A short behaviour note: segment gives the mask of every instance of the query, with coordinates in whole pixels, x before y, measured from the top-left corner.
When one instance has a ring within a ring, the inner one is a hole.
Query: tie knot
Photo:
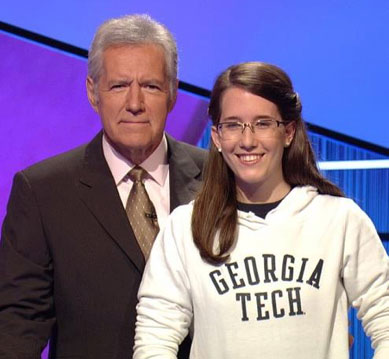
[[[142,182],[142,181],[147,175],[147,171],[143,169],[143,168],[139,166],[135,166],[128,174],[130,179],[134,182]]]

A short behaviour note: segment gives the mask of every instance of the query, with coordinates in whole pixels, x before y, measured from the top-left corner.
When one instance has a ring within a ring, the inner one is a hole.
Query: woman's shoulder
[[[316,199],[321,202],[321,204],[326,211],[330,211],[337,214],[356,221],[361,221],[367,220],[368,216],[358,203],[357,199],[355,200],[351,198],[324,194],[319,194]]]
[[[317,188],[310,186],[303,186],[294,188],[289,197],[295,207],[299,203],[301,207],[310,208],[315,207],[316,209],[320,208],[323,210],[323,214],[326,213],[333,213],[341,211],[342,215],[365,216],[365,212],[363,211],[358,203],[358,199],[353,199],[346,197],[339,196],[328,194],[323,194],[318,192]]]
[[[182,229],[189,230],[191,229],[191,221],[193,209],[193,201],[187,204],[181,205],[175,208],[171,213],[168,218],[167,222],[167,226],[170,227],[173,232],[176,232],[182,230]]]
[[[194,201],[192,201],[186,204],[180,205],[173,210],[170,215],[170,217],[175,217],[173,218],[182,217],[191,217],[193,210]]]

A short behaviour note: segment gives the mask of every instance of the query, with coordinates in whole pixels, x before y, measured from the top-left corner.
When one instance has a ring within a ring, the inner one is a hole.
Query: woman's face
[[[230,123],[228,126],[221,125],[223,129],[212,128],[212,138],[215,145],[220,151],[225,161],[235,176],[238,196],[238,200],[245,202],[270,202],[280,200],[290,189],[289,185],[285,182],[282,169],[282,159],[284,148],[288,146],[293,138],[295,130],[294,123],[278,123],[283,121],[275,104],[259,96],[255,95],[240,88],[232,87],[225,91],[221,100],[221,115],[219,123]],[[231,135],[231,128],[238,127],[230,124],[232,123],[257,123],[254,134],[249,126],[244,127],[243,134],[240,128]],[[264,128],[256,121],[269,120]]]

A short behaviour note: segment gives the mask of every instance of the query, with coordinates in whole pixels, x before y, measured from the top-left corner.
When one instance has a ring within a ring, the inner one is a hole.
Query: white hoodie
[[[350,304],[355,307],[375,350],[375,359],[389,359],[389,260],[371,221],[363,211],[350,199],[318,194],[314,187],[295,187],[276,208],[271,210],[263,220],[252,213],[238,211],[238,239],[228,262],[218,266],[209,264],[202,259],[192,239],[191,226],[192,204],[179,207],[172,213],[164,230],[157,238],[147,265],[139,292],[139,299],[134,358],[176,358],[177,347],[193,324],[193,338],[190,359],[240,359],[249,358],[272,359],[292,358],[305,359],[348,359],[348,309]]]

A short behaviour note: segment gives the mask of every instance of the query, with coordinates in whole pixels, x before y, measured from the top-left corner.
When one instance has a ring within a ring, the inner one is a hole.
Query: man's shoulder
[[[101,139],[97,135],[91,142],[84,144],[60,154],[58,154],[40,161],[28,167],[21,171],[24,175],[31,180],[38,180],[63,177],[66,178],[73,175],[80,170],[87,159],[87,153],[94,151],[98,148],[97,145],[101,144]]]
[[[40,176],[46,173],[58,173],[72,169],[78,166],[84,157],[85,152],[87,145],[85,144],[60,154],[58,154],[40,161],[25,168],[22,172],[29,176]]]
[[[180,141],[177,140],[169,136],[167,136],[168,140],[169,148],[170,151],[175,152],[176,155],[185,154],[192,158],[196,163],[202,166],[203,163],[206,159],[208,155],[208,151],[199,147]]]

